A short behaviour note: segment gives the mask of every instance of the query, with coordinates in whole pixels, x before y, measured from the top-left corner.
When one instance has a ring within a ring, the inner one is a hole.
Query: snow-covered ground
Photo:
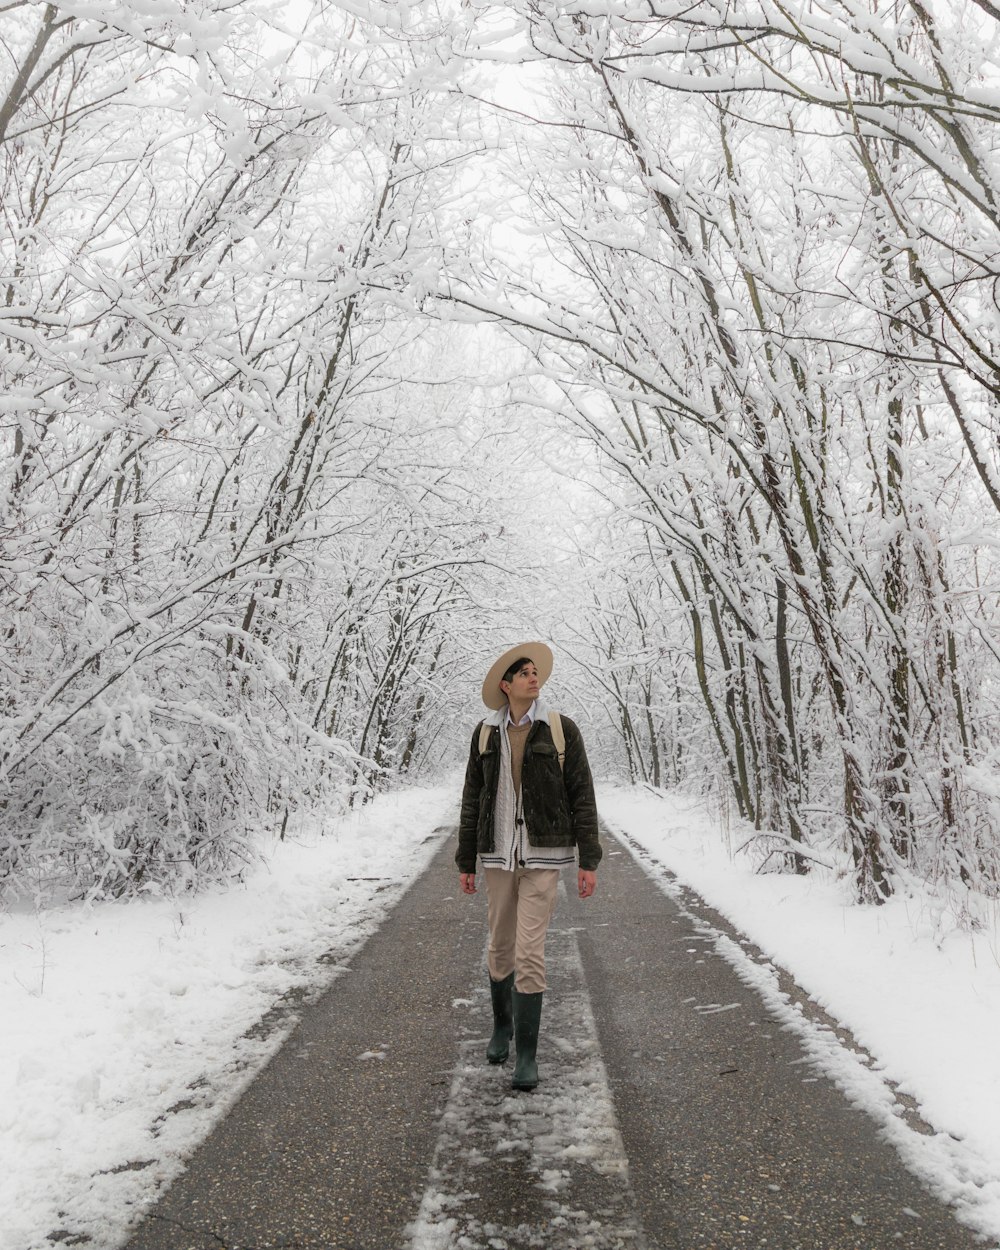
[[[0,916],[0,1249],[51,1248],[47,1235],[62,1229],[91,1236],[93,1250],[107,1250],[119,1243],[136,1209],[181,1168],[181,1161],[280,1044],[293,1023],[289,1017],[257,1038],[246,1034],[287,992],[327,984],[337,975],[337,959],[348,959],[440,846],[438,827],[454,819],[457,796],[453,787],[384,795],[361,813],[268,848],[267,859],[237,888],[175,899],[65,907]]]
[[[723,836],[700,802],[643,790],[605,789],[598,797],[605,821],[649,853],[644,866],[675,894],[667,875],[671,873],[729,919],[833,1018],[848,1028],[875,1063],[841,1045],[832,1032],[808,1023],[780,990],[776,971],[750,958],[739,944],[717,934],[716,948],[800,1036],[807,1054],[858,1104],[867,1109],[913,1171],[994,1246],[1000,1245],[1000,934],[997,902],[965,897],[950,905],[927,896],[896,897],[881,907],[854,906],[848,879],[823,869],[805,877],[755,872],[752,857],[739,849],[744,838]],[[933,1133],[925,1134],[908,1127],[891,1089],[910,1096]],[[961,927],[955,910],[959,905],[967,912]],[[968,926],[973,906],[978,928]]]
[[[328,983],[430,859],[455,811],[458,784],[383,797],[359,815],[270,848],[267,860],[237,889],[189,898],[20,912],[0,917],[0,1250],[41,1250],[53,1230],[88,1233],[96,1250],[116,1246],[133,1214],[162,1184],[288,1033],[290,1016],[254,1037],[246,1035],[283,994]],[[720,934],[716,946],[802,1035],[807,1052],[857,1101],[866,1106],[913,1168],[994,1244],[1000,1241],[1000,1068],[995,1058],[1000,1029],[1000,943],[996,910],[979,903],[979,930],[960,928],[953,910],[928,898],[898,898],[877,910],[852,906],[847,882],[823,871],[807,878],[757,874],[697,802],[605,787],[599,800],[604,819],[649,853],[643,863],[671,891],[668,869],[727,917],[853,1034],[875,1059],[875,1069],[800,1016],[781,994],[776,973]],[[890,1081],[914,1098],[933,1135],[914,1133],[896,1112]]]

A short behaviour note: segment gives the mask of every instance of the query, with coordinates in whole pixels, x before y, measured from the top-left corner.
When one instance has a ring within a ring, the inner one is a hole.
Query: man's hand
[[[596,890],[597,879],[595,871],[581,870],[578,871],[578,890],[580,898],[584,899],[592,896]]]
[[[476,882],[476,873],[460,873],[460,887],[463,893],[469,894],[473,894],[477,893]]]

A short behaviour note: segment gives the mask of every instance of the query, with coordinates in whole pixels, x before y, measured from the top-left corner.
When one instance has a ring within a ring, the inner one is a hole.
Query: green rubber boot
[[[509,1047],[513,1035],[512,992],[515,975],[513,972],[499,981],[490,978],[490,985],[494,1024],[494,1030],[487,1048],[487,1059],[490,1064],[502,1064],[508,1059]]]
[[[513,989],[512,998],[516,1060],[511,1085],[514,1090],[532,1090],[539,1084],[536,1056],[543,992],[523,993]]]

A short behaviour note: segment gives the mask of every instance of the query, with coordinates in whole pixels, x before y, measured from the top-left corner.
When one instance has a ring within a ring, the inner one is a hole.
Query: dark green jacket
[[[579,868],[595,871],[603,854],[598,838],[597,815],[593,783],[580,729],[570,718],[561,715],[565,741],[565,757],[562,771],[549,727],[543,720],[535,720],[527,736],[521,779],[522,804],[529,843],[543,847],[577,847]],[[460,872],[475,873],[477,853],[494,853],[494,816],[500,765],[500,728],[492,727],[485,754],[479,755],[480,722],[473,734],[462,797],[458,848],[455,857]]]

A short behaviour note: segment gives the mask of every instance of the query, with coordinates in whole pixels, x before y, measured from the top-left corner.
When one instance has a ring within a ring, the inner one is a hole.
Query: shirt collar
[[[540,695],[530,706],[527,714],[532,722],[541,721],[548,725],[549,721],[547,708]],[[510,723],[509,706],[505,704],[502,708],[493,711],[484,718],[484,723],[493,726],[505,726]]]
[[[518,726],[522,726],[526,724],[533,724],[536,717],[536,701],[533,701],[529,706],[523,717],[515,724]],[[511,726],[515,725],[511,715],[509,705],[507,707],[507,715],[503,722],[505,726]]]

